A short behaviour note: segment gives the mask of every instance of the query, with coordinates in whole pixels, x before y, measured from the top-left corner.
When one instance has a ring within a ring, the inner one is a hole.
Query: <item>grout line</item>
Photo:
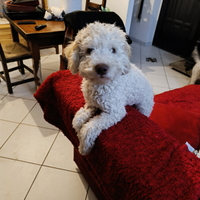
[[[6,120],[2,120],[2,119],[0,120],[14,123],[17,123],[18,125],[6,140],[0,148],[1,150],[3,147],[11,137],[17,129],[21,124],[21,123],[24,119],[24,117],[21,122],[16,122]],[[6,97],[9,97],[19,99],[18,97],[8,96],[9,94],[8,92],[7,95],[5,95],[2,99]],[[36,101],[36,104],[33,106],[34,108],[37,103]],[[29,111],[28,113],[25,117],[29,114],[30,110]],[[31,111],[33,109],[32,107]]]
[[[0,102],[2,100],[7,96],[8,96],[9,93],[8,92],[5,94],[0,94],[5,96],[2,97],[4,98],[1,98]],[[7,86],[6,89],[7,91]]]
[[[161,86],[157,86],[153,85],[152,87],[157,87],[165,89],[169,89],[169,88]]]
[[[21,122],[17,122],[3,119],[0,119],[0,121],[5,121],[6,122],[20,124],[29,126],[34,127],[42,128],[46,129],[51,130],[59,131],[59,129],[55,127],[56,128],[52,128],[40,126],[36,125],[28,124]]]
[[[14,96],[14,94],[9,94],[9,93],[5,96],[10,97],[14,97],[14,98],[28,100],[37,102],[37,100],[36,99],[32,99],[24,97],[22,97],[18,96],[20,97]],[[16,85],[15,87],[17,87]],[[12,92],[14,93],[14,91]],[[13,87],[13,89],[14,89],[14,88]]]
[[[27,161],[20,160],[12,158],[1,156],[0,157],[1,158],[5,159],[19,162],[29,164],[40,166],[42,165],[40,164]]]
[[[167,74],[165,70],[163,59],[159,48],[159,52],[161,60],[163,67],[165,75],[166,80],[168,85],[168,89],[170,90],[170,88]]]
[[[29,124],[21,122],[20,124],[29,126],[34,127],[42,128],[45,129],[52,130],[59,131],[59,129],[55,127],[56,128],[51,128],[37,125]],[[48,123],[48,122],[47,121],[47,123]],[[53,126],[53,125],[52,124],[52,126]]]
[[[70,170],[57,167],[56,167],[45,165],[40,164],[32,162],[21,160],[16,159],[3,156],[0,156],[0,158],[9,160],[23,163],[34,165],[44,167],[53,169],[63,171],[72,173],[77,174],[83,174],[81,172]]]
[[[77,174],[83,174],[81,172],[70,170],[57,167],[47,165],[43,164],[45,165],[41,165],[44,167],[58,170],[69,172]]]
[[[36,101],[35,104],[33,106],[25,116],[21,121],[20,123],[21,125],[23,121],[34,108],[36,107],[37,103]]]
[[[16,123],[18,124],[11,134],[9,136],[5,141],[0,147],[1,150],[3,147],[14,133],[20,125],[20,123]]]
[[[41,70],[48,70],[53,72],[57,72],[59,70],[55,70],[47,68],[41,68]]]
[[[35,181],[37,178],[39,174],[39,172],[40,172],[47,157],[52,147],[55,142],[55,141],[57,138],[59,134],[59,130],[50,148],[49,149],[49,150],[46,155],[41,165],[40,166],[40,167],[37,174],[36,175],[29,189],[28,190],[26,195],[25,196],[24,200],[26,199],[32,187],[35,182]]]
[[[5,97],[9,97],[17,99],[21,99],[33,101],[37,103],[37,100],[33,99],[25,98],[26,97],[21,97],[13,96],[13,94],[12,94],[6,93],[8,94],[0,94],[2,95],[6,95],[1,99],[2,101]],[[17,87],[16,85],[15,87]]]
[[[87,199],[89,192],[89,183],[88,186],[86,194],[85,200],[87,200]]]
[[[46,161],[46,159],[48,156],[56,140],[57,139],[60,132],[59,130],[53,142],[52,143],[52,144],[49,149],[49,150],[46,155],[42,163],[42,167],[43,166],[45,161]]]
[[[16,122],[3,119],[0,119],[0,121],[3,121],[13,123],[19,124],[19,122]]]
[[[34,179],[33,180],[32,184],[31,184],[29,189],[28,189],[27,193],[24,198],[24,200],[26,199],[35,181],[38,175],[41,170],[42,166],[41,165]]]

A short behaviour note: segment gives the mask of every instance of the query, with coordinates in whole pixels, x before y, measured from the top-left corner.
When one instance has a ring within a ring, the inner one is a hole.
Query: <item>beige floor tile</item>
[[[27,125],[20,125],[15,131],[6,143],[0,150],[0,156],[11,158],[13,159],[25,161],[38,164],[42,164],[56,137],[58,133],[58,131],[57,130],[53,130],[35,127]]]
[[[57,71],[59,71],[60,66],[59,55],[55,54],[57,55],[53,55],[52,57],[49,57],[42,62],[42,69],[47,69]]]
[[[58,130],[58,128],[57,128],[46,121],[43,116],[44,114],[44,113],[41,108],[39,104],[37,103],[34,107],[22,122],[23,124],[27,124],[36,126],[41,127],[48,128],[56,130]]]
[[[152,86],[154,87],[153,88],[154,95],[159,94],[164,92],[169,91],[169,88],[163,87]]]
[[[65,199],[74,200],[85,200],[87,191],[88,185],[82,175],[78,173],[69,172],[67,171],[50,168],[46,167],[42,167],[42,168],[37,177],[26,199],[27,200],[57,200],[55,199],[62,200],[67,200]]]
[[[0,101],[5,95],[0,94]]]
[[[6,84],[3,80],[1,80],[0,85],[0,94],[4,96],[4,95],[8,94],[8,92]]]
[[[10,160],[8,159],[0,158],[0,199],[3,200],[23,200],[25,197],[40,167],[40,166],[17,161]]]
[[[168,83],[166,77],[167,76],[163,76],[154,74],[146,74],[145,73],[146,77],[152,86],[163,87],[168,88]]]
[[[0,149],[2,146],[10,136],[17,127],[20,124],[11,122],[0,120]]]
[[[21,84],[17,86],[13,89],[13,94],[8,94],[8,96],[10,96],[22,98],[28,99],[35,100],[35,99],[33,95],[36,91],[35,87],[35,83],[33,80],[32,82],[24,83],[26,84]],[[34,75],[30,73],[26,78],[26,79],[28,78],[32,78],[33,76]]]
[[[183,58],[181,58],[181,57],[170,53],[162,50],[160,50],[160,52],[164,66],[167,66],[171,63],[181,60],[183,60]]]
[[[156,63],[152,64],[152,63],[150,64],[146,63],[142,63],[141,66],[143,73],[148,74],[153,74],[165,76],[165,74],[164,67],[162,65],[154,64]]]
[[[183,87],[189,84],[189,79],[190,81],[189,77],[183,78],[168,77],[167,77],[169,84],[169,88],[171,89],[175,89]]]
[[[55,70],[44,69],[42,68],[41,72],[42,70],[42,81],[43,81],[49,76],[53,73],[59,70],[53,71]]]
[[[159,55],[159,48],[156,47],[151,45],[147,46],[141,45],[141,53],[144,54],[149,54],[153,55],[151,54],[158,55]]]
[[[28,113],[36,103],[35,101],[31,100],[24,99],[12,97],[7,96],[0,100],[0,119],[16,122],[21,122]]]
[[[40,51],[40,55],[41,57],[46,56],[48,56],[54,53],[55,53],[55,48],[48,48],[44,49],[41,49]]]
[[[169,66],[165,66],[164,68],[166,73],[166,76],[169,77],[180,78],[187,79],[189,78],[185,75],[179,72],[172,69],[173,68]]]
[[[59,134],[59,135],[54,143],[53,148],[52,146],[51,150],[46,159],[44,165],[69,170],[71,171],[80,172],[80,171],[77,166],[73,160],[73,146],[67,138],[61,131]]]
[[[141,54],[132,54],[131,59],[130,57],[130,62],[133,63],[140,63],[141,58],[140,55]]]
[[[145,54],[141,56],[141,63],[151,66],[163,66],[162,60],[161,59],[159,55],[157,54]],[[154,59],[155,57],[156,61],[156,62],[147,61],[147,60],[145,59],[150,58]]]

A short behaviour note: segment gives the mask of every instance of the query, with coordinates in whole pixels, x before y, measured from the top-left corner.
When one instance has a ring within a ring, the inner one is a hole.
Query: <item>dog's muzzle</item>
[[[97,74],[102,76],[106,74],[107,74],[108,68],[109,67],[105,64],[101,63],[102,64],[99,64],[95,66],[95,70]]]

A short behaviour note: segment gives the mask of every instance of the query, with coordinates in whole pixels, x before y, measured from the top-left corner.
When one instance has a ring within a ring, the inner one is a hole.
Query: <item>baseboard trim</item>
[[[144,46],[151,46],[152,44],[152,42],[146,42],[146,43],[135,38],[131,37],[130,37],[132,40],[133,41],[140,44]]]

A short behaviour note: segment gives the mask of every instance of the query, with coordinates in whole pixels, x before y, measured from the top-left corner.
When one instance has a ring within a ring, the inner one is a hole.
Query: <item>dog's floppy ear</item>
[[[128,59],[125,59],[124,62],[124,66],[122,74],[123,75],[127,74],[130,70],[131,68],[130,61],[131,53],[131,49],[130,45],[126,42],[123,46],[123,48],[126,53],[127,56],[128,54]]]
[[[68,68],[71,72],[73,74],[77,74],[79,70],[78,69],[79,64],[80,60],[79,51],[78,43],[75,41],[74,41],[66,47],[64,51],[66,57],[68,61]]]
[[[126,51],[127,54],[130,60],[131,54],[131,47],[126,41],[123,46],[125,51]]]
[[[130,70],[131,69],[131,65],[130,62],[124,62],[125,64],[123,69],[122,74],[123,75],[127,74]]]

